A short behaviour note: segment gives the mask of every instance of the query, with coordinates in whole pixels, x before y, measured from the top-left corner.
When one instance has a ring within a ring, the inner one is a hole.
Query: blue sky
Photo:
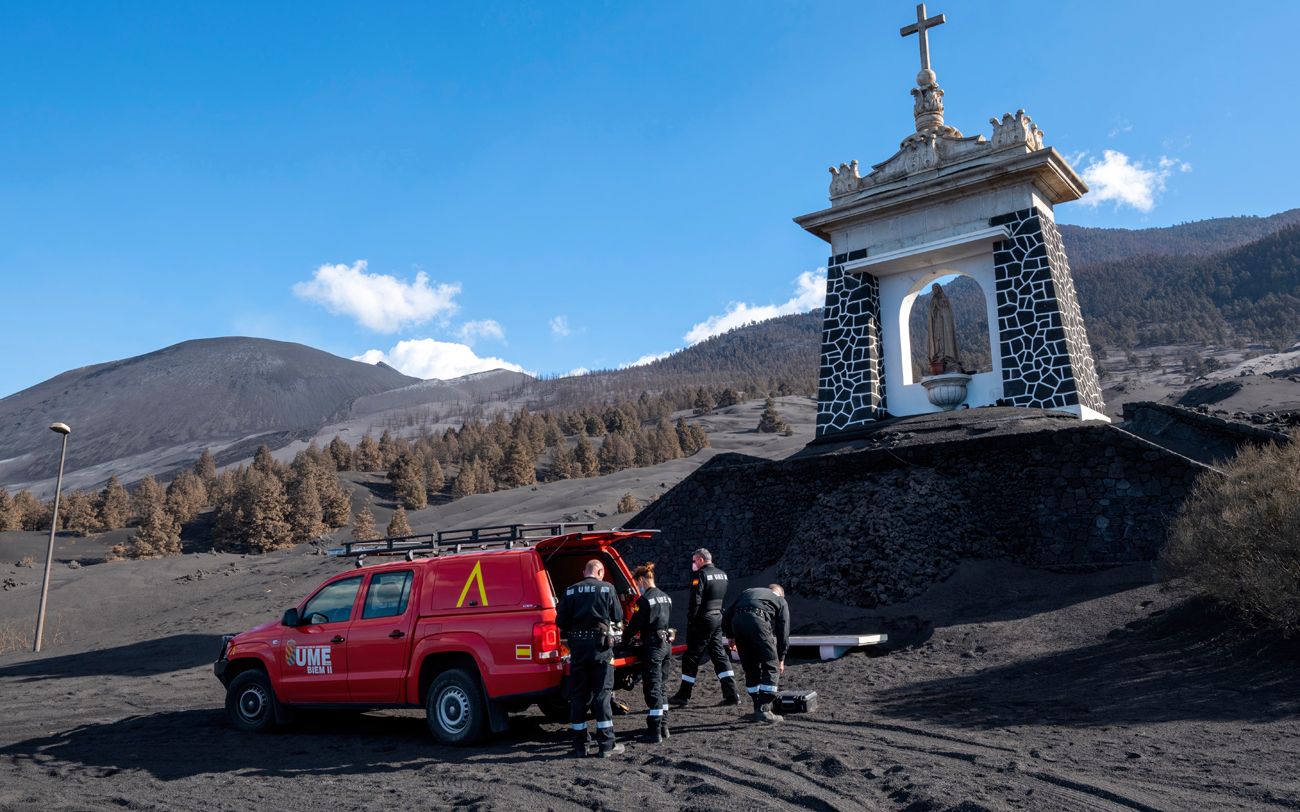
[[[135,355],[191,338],[236,334],[300,341],[344,356],[397,359],[415,374],[464,370],[495,357],[542,374],[615,366],[677,348],[738,320],[811,306],[826,247],[789,218],[826,206],[827,165],[856,158],[865,165],[888,157],[911,128],[909,88],[917,68],[917,41],[897,33],[915,14],[908,2],[726,3],[56,4],[0,3],[0,287],[8,304],[0,321],[0,396],[70,368]],[[988,131],[987,118],[1023,107],[1046,132],[1048,143],[1093,172],[1104,201],[1059,207],[1058,220],[1086,225],[1144,227],[1233,214],[1267,214],[1292,207],[1300,169],[1287,157],[1300,114],[1286,98],[1299,63],[1282,32],[1300,25],[1300,4],[1273,4],[1263,25],[1256,5],[1182,2],[996,3],[953,0],[929,5],[949,18],[930,40],[951,123],[969,134]]]

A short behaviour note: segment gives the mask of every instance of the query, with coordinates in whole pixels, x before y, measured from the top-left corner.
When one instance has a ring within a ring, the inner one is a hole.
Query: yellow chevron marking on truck
[[[480,606],[488,606],[488,602],[481,567],[481,560],[475,562],[475,564],[461,592],[455,608],[462,608],[470,589],[471,585],[477,583]]]

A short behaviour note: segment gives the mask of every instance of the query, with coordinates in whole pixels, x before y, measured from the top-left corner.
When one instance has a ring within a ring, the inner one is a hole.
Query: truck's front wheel
[[[236,728],[246,732],[268,732],[275,726],[274,692],[267,676],[262,670],[252,669],[239,674],[231,682],[227,691],[226,708],[229,719]]]
[[[487,728],[486,707],[481,690],[474,676],[459,667],[442,672],[434,679],[426,699],[426,710],[428,726],[435,737],[442,743],[452,745],[465,745],[472,744],[482,739]]]

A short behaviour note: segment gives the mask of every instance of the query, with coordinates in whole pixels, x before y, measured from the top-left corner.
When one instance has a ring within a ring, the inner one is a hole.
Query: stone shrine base
[[[1007,558],[1037,567],[1095,567],[1155,559],[1164,543],[1170,522],[1199,474],[1214,470],[1114,426],[1034,409],[987,407],[881,421],[852,437],[811,445],[784,461],[769,461],[737,454],[718,455],[626,524],[662,530],[655,539],[634,542],[624,554],[651,560],[682,560],[696,547],[706,546],[733,578],[776,567],[777,579],[797,593],[867,607],[904,601],[950,575],[962,559]],[[663,579],[666,589],[685,586]]]

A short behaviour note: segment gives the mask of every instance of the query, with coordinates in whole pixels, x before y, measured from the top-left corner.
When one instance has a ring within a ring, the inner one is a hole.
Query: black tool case
[[[783,691],[778,693],[773,709],[779,714],[790,713],[807,713],[815,710],[817,703],[817,691]]]

